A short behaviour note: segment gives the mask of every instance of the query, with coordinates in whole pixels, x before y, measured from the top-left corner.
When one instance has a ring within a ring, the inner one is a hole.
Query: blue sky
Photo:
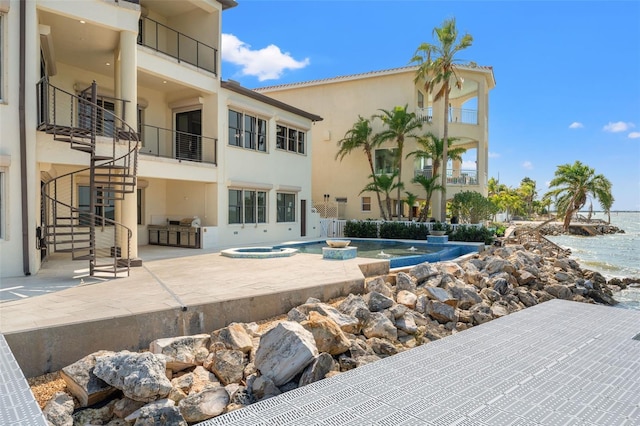
[[[473,46],[460,53],[459,58],[494,67],[496,86],[490,93],[490,175],[506,185],[517,187],[525,176],[535,180],[540,196],[544,193],[558,165],[580,160],[611,180],[615,199],[613,210],[640,210],[640,1],[466,1],[306,1],[238,0],[238,6],[223,13],[222,78],[238,80],[243,86],[251,88],[340,76],[406,66],[420,42],[433,42],[432,30],[447,18],[455,17],[460,33],[468,32],[474,39]]]

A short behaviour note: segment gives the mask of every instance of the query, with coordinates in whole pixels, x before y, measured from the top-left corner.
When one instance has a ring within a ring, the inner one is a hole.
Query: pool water
[[[451,243],[435,244],[422,241],[406,241],[371,239],[350,239],[350,247],[357,247],[357,257],[385,260],[389,260],[391,268],[397,268],[416,265],[425,262],[434,262],[451,260],[469,253],[481,251],[485,245],[481,243]],[[296,248],[299,253],[322,254],[322,248],[328,246],[325,240],[311,242],[283,244],[273,248]]]
[[[433,253],[441,250],[441,247],[426,246],[424,243],[420,244],[410,244],[403,242],[369,241],[357,240],[353,240],[348,247],[356,247],[357,251],[358,257],[371,258],[393,258],[398,257],[419,255]],[[299,245],[296,247],[300,253],[318,254],[322,254],[322,248],[328,246],[325,241]]]

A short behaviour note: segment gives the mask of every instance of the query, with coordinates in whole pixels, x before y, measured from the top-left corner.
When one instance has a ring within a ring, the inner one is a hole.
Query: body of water
[[[588,237],[567,235],[548,237],[552,241],[560,245],[571,249],[573,258],[580,263],[582,268],[598,271],[608,278],[640,277],[640,212],[612,212],[611,217],[611,224],[625,231],[624,233]],[[620,306],[640,310],[640,288],[632,288],[616,295],[616,299],[621,302]],[[607,220],[607,216],[601,213],[596,213],[591,218]]]

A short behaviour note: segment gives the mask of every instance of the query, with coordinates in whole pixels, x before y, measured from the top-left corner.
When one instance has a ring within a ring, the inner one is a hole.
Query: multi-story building
[[[414,112],[423,123],[419,136],[429,132],[442,139],[446,113],[448,122],[449,136],[457,139],[452,146],[466,148],[465,163],[449,161],[447,168],[447,201],[459,191],[472,190],[487,195],[489,137],[488,133],[489,91],[496,86],[492,67],[467,65],[457,67],[457,73],[464,81],[462,89],[453,88],[450,95],[450,103],[446,111],[442,100],[434,102],[431,94],[424,92],[424,81],[415,82],[416,67],[413,66],[319,80],[260,88],[255,90],[271,97],[314,111],[323,117],[323,121],[315,125],[312,144],[313,154],[313,199],[317,209],[325,215],[351,219],[380,218],[380,213],[374,193],[361,191],[370,181],[370,167],[363,150],[354,151],[340,161],[334,160],[339,149],[338,143],[358,120],[358,115],[366,118],[381,114],[380,109],[390,110],[407,105],[410,112]],[[418,173],[430,177],[432,173],[432,161],[410,157],[403,158],[402,179],[406,190],[420,197],[412,208],[416,214],[420,202],[424,202],[426,194],[422,187],[410,182]],[[374,155],[375,173],[390,173],[393,167],[391,150],[395,148],[395,141],[390,141],[376,148]],[[407,138],[403,151],[405,155],[418,149],[415,139]],[[381,120],[372,120],[374,134],[382,129]],[[440,196],[437,191],[432,198],[432,205],[439,206]],[[405,204],[405,216],[409,213]]]
[[[88,259],[93,273],[123,271],[137,259],[137,246],[151,243],[195,247],[220,247],[290,240],[317,233],[311,203],[311,128],[321,117],[220,79],[221,18],[224,10],[237,5],[234,0],[130,0],[36,1],[0,0],[0,244],[2,277],[36,274],[43,260],[52,253],[71,252],[75,258]]]

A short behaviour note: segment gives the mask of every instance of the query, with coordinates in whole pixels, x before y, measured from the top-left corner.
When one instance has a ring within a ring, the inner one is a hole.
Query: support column
[[[481,139],[478,144],[477,155],[477,177],[480,188],[480,193],[484,196],[488,196],[487,180],[488,182],[488,109],[488,93],[486,81],[484,79],[478,83],[478,125],[481,126]]]
[[[121,92],[120,97],[126,101],[124,109],[124,119],[133,130],[137,132],[137,33],[126,31],[120,32],[120,44],[119,48],[120,52],[119,70],[120,78],[119,86]],[[132,236],[130,242],[130,258],[135,260],[138,256],[137,213],[137,185],[131,193],[125,194],[121,209],[122,223],[132,231]],[[123,251],[126,243],[126,235],[123,235]]]

